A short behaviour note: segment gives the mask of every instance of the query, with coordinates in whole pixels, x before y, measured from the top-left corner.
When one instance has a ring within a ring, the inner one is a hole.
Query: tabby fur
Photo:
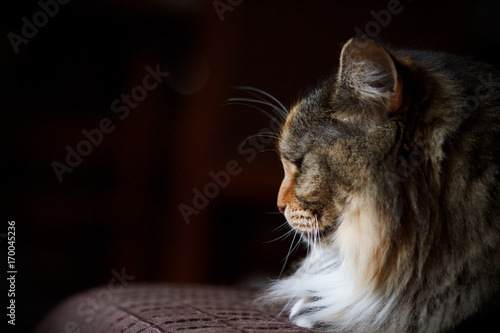
[[[334,332],[447,332],[483,310],[498,299],[500,287],[500,113],[499,72],[491,66],[469,59],[436,52],[409,50],[392,50],[370,39],[354,37],[342,48],[339,71],[327,79],[291,109],[280,134],[279,147],[285,173],[278,197],[278,205],[290,224],[308,244],[308,254],[293,274],[274,283],[267,292],[265,299],[284,303],[292,322],[300,326],[318,328]]]

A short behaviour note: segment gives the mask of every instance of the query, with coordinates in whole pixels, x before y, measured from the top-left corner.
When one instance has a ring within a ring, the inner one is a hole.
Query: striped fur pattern
[[[283,303],[292,322],[300,326],[336,332],[446,332],[458,327],[498,300],[500,284],[500,116],[500,74],[490,66],[463,58],[434,52],[407,50],[391,50],[371,40],[358,38],[348,41],[341,52],[340,69],[291,109],[280,135],[279,147],[285,173],[278,197],[278,205],[291,227],[308,241],[309,253],[293,274],[273,283],[263,298],[269,301]]]

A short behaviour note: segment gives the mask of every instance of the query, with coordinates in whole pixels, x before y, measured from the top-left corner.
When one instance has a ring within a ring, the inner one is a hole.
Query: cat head
[[[353,205],[361,206],[370,205],[369,197],[378,195],[390,197],[388,192],[396,190],[384,185],[384,175],[388,169],[396,164],[397,159],[395,155],[400,141],[400,121],[403,115],[404,103],[403,74],[404,70],[386,49],[372,40],[361,38],[349,40],[342,49],[338,73],[327,80],[290,110],[280,136],[279,149],[285,173],[278,195],[278,206],[293,229],[306,234],[325,233],[336,230],[340,220],[347,214],[354,214]],[[372,207],[375,212],[380,207]]]

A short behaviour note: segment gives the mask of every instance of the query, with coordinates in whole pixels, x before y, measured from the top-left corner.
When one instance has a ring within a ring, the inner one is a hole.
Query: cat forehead
[[[332,140],[341,136],[341,132],[337,130],[332,118],[325,116],[316,104],[312,106],[305,101],[301,101],[292,108],[283,127],[279,142],[279,147],[282,157],[291,161],[297,160],[301,158],[310,150],[315,147],[331,144]]]
[[[291,109],[282,128],[280,135],[279,142],[279,150],[281,155],[284,160],[294,161],[294,153],[297,149],[297,141],[295,138],[294,132],[296,132],[295,128],[297,120],[299,110],[298,104],[291,108]]]
[[[308,128],[310,125],[311,120],[306,118],[300,107],[300,102],[290,110],[281,132],[279,143],[279,149],[283,159],[291,161],[297,160],[302,155],[303,155],[309,143],[308,136]]]
[[[324,93],[323,89],[317,88],[312,92],[302,99],[292,107],[287,117],[284,127],[285,129],[298,126],[307,128],[312,126],[319,119],[325,116],[324,111],[330,107],[324,101]]]

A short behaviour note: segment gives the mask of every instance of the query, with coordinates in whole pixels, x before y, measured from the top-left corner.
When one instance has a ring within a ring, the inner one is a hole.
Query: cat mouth
[[[299,209],[286,209],[284,214],[290,226],[295,230],[302,233],[319,233],[323,228],[320,217],[319,218],[318,214],[309,210]]]

